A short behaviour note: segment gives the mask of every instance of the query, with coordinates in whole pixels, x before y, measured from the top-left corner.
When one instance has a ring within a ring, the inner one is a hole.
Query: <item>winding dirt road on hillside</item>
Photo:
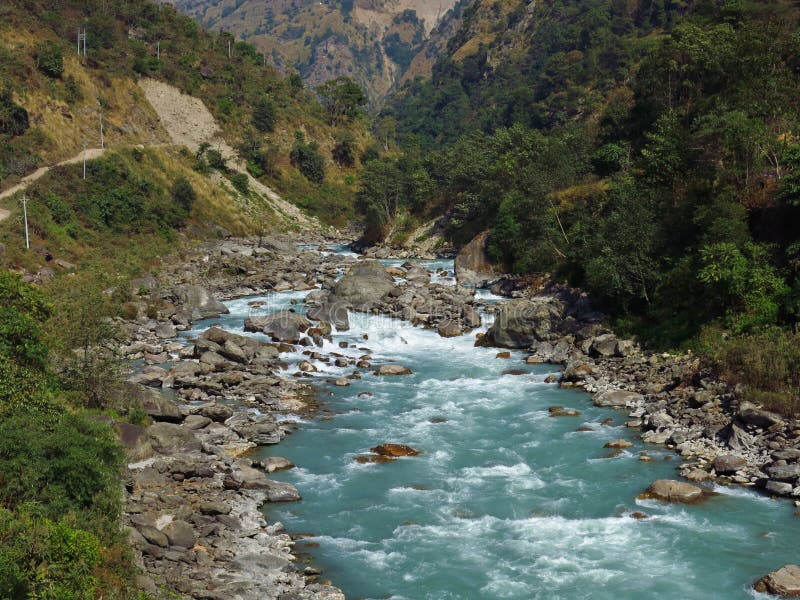
[[[59,166],[80,163],[84,158],[84,150],[77,155],[50,166],[41,167],[29,175],[25,176],[19,183],[6,190],[0,192],[0,200],[4,199],[28,188],[34,182],[43,176],[53,168]],[[86,160],[92,160],[98,158],[103,155],[106,149],[94,148],[86,150],[85,155]],[[10,211],[4,209],[0,209],[0,222],[10,215]]]
[[[233,148],[222,137],[222,133],[213,116],[201,100],[183,93],[175,87],[156,80],[144,78],[139,83],[147,99],[158,115],[162,125],[168,133],[174,146],[186,146],[194,153],[202,143],[207,143],[219,151],[226,160],[234,166],[236,170],[247,175],[251,189],[263,197],[271,206],[277,215],[289,224],[305,229],[315,229],[321,227],[318,222],[304,214],[298,207],[283,199],[273,190],[250,176],[244,163]],[[80,163],[84,158],[84,150],[79,154],[53,165],[42,167],[22,179],[19,183],[0,193],[0,200],[10,197],[19,192],[23,191],[53,168],[59,166]],[[86,161],[101,157],[106,149],[94,148],[85,150]],[[0,222],[9,217],[12,211],[0,208]],[[146,144],[147,147],[163,147],[167,144]]]

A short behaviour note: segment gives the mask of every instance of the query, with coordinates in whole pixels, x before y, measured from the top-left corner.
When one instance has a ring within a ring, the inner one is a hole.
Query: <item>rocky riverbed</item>
[[[316,568],[302,566],[293,552],[293,541],[279,523],[267,524],[258,509],[263,503],[298,501],[301,490],[269,479],[267,473],[292,466],[279,459],[253,462],[249,457],[256,447],[277,444],[295,428],[291,416],[321,409],[307,375],[330,363],[351,371],[330,383],[344,387],[370,369],[381,375],[402,365],[373,365],[367,341],[359,358],[321,351],[332,330],[347,330],[351,311],[390,315],[436,331],[443,337],[464,335],[481,326],[482,301],[470,290],[455,286],[450,272],[432,274],[412,260],[387,268],[377,262],[303,248],[289,236],[209,242],[167,263],[157,277],[145,277],[133,283],[135,318],[124,323],[130,338],[122,353],[140,365],[131,377],[131,394],[155,423],[148,427],[116,424],[129,453],[126,517],[134,547],[142,554],[143,587],[196,598],[344,598],[339,590],[320,581]],[[529,351],[528,363],[550,362],[565,366],[560,386],[581,388],[592,394],[595,405],[628,411],[628,426],[641,429],[643,441],[672,447],[684,457],[679,472],[693,482],[712,480],[762,488],[772,494],[800,496],[800,431],[795,423],[738,400],[735,391],[712,379],[693,356],[649,355],[631,341],[618,339],[603,326],[603,317],[580,292],[559,287],[527,288],[507,277],[494,290],[516,297],[498,308],[492,325],[477,344]],[[242,330],[261,334],[258,339],[210,326],[191,339],[180,333],[228,311],[220,301],[288,290],[306,292],[306,316],[288,309],[262,316],[257,305]],[[300,352],[304,359],[290,364],[284,357]],[[698,492],[683,490],[691,498]]]

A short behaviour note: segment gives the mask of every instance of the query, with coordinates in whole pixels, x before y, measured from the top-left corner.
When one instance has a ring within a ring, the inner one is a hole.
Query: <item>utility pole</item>
[[[86,55],[86,40],[87,36],[86,32],[86,28],[80,29],[79,27],[78,31],[77,44],[78,55],[83,54],[84,58]]]
[[[83,178],[85,181],[86,177],[86,166],[87,150],[87,146],[85,141],[84,140],[83,147]]]
[[[229,38],[228,43],[228,58],[231,59],[232,55],[232,42]]]
[[[26,249],[30,249],[29,236],[27,214],[27,196],[23,194],[22,199],[25,233],[25,237]]]
[[[100,143],[101,149],[104,149],[104,134],[103,125],[102,112],[99,113],[100,136]]]

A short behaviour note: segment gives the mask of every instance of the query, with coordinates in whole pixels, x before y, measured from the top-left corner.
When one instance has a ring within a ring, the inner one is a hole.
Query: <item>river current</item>
[[[317,364],[320,395],[332,414],[301,423],[298,430],[279,445],[262,450],[260,454],[284,456],[299,466],[270,476],[296,485],[304,497],[300,503],[265,506],[268,519],[282,522],[288,531],[314,534],[297,548],[311,553],[317,566],[350,598],[406,600],[489,599],[722,599],[757,598],[750,585],[760,576],[798,558],[799,520],[790,501],[775,501],[740,487],[713,488],[720,494],[697,506],[671,505],[635,499],[656,478],[675,478],[680,457],[660,447],[641,444],[623,424],[626,414],[592,406],[589,395],[544,381],[557,367],[524,365],[525,354],[513,352],[510,359],[496,359],[497,350],[474,347],[474,334],[448,339],[407,323],[379,316],[351,314],[351,330],[335,334],[327,350],[355,357],[371,352],[373,366],[391,362],[411,367],[414,375],[384,379],[366,372],[349,387],[334,387],[325,380],[350,374],[353,369]],[[301,304],[306,292],[288,292],[227,302],[232,312],[221,321],[223,326],[241,334],[243,318]],[[359,464],[355,459],[379,443],[407,443],[423,454],[386,464]],[[620,437],[635,444],[617,455],[602,446]],[[547,408],[559,405],[582,412],[578,417],[551,417]],[[451,261],[425,263],[433,272],[452,268]],[[655,460],[647,464],[638,458],[644,450]],[[261,299],[266,305],[255,311],[248,303]],[[287,357],[291,362],[306,358],[299,353]],[[649,518],[631,518],[636,510]]]

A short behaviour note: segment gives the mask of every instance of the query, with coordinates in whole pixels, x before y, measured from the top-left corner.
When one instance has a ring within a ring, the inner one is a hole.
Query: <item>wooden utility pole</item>
[[[229,39],[228,42],[228,58],[230,59],[232,56],[232,40]]]
[[[84,140],[83,147],[83,178],[85,181],[86,177],[86,166],[87,150],[87,146],[85,141]]]
[[[104,149],[104,132],[103,125],[102,112],[99,113],[100,136],[100,145],[101,149]]]

